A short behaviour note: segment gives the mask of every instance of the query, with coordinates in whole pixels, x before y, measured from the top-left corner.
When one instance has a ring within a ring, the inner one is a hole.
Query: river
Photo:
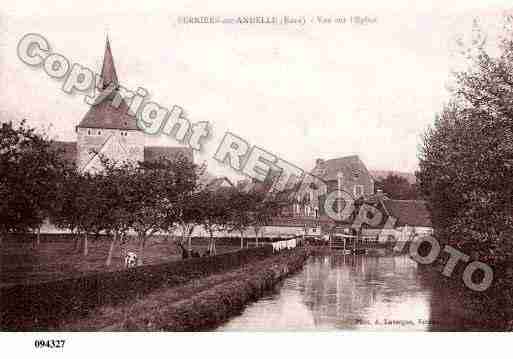
[[[302,270],[287,278],[259,300],[247,306],[241,314],[217,329],[221,331],[240,330],[361,330],[381,331],[385,330],[434,331],[478,329],[466,326],[463,319],[451,314],[447,309],[443,298],[436,297],[418,269],[417,264],[407,256],[325,255],[310,256]]]

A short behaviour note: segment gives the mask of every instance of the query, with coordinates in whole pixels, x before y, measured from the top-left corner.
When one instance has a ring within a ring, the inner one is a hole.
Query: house
[[[317,158],[315,166],[311,173],[326,184],[326,194],[336,191],[344,191],[351,195],[355,200],[359,198],[365,198],[374,194],[374,182],[373,178],[365,165],[357,155],[353,155],[327,160]],[[323,206],[324,198],[316,197],[315,191],[312,190],[305,193],[298,194],[293,212],[296,215],[308,217],[320,218],[325,213]]]
[[[328,193],[338,190],[342,190],[347,192],[352,195],[355,199],[368,196],[374,194],[374,182],[373,178],[365,165],[357,155],[353,155],[327,160],[317,159],[316,164],[311,173],[318,177],[326,183]]]
[[[378,236],[379,240],[383,241],[387,240],[389,236],[393,236],[396,240],[403,241],[409,241],[417,235],[429,235],[433,234],[433,229],[427,202],[419,200],[394,200],[384,197],[379,199],[377,203],[372,204],[381,211],[383,218],[380,224],[374,228],[366,226],[363,227],[362,232],[363,235]]]
[[[382,200],[382,207],[387,217],[392,217],[396,219],[394,228],[397,232],[396,238],[400,240],[408,240],[412,238],[416,235],[430,235],[433,233],[433,229],[429,211],[427,207],[427,202],[419,200]]]
[[[79,170],[94,172],[102,168],[102,158],[107,158],[116,161],[155,161],[162,158],[172,159],[178,156],[184,156],[193,162],[193,152],[191,148],[187,147],[145,146],[145,133],[138,128],[136,118],[129,110],[129,106],[123,97],[119,94],[120,87],[109,40],[107,39],[101,74],[103,81],[100,95],[76,127],[77,141],[73,142],[54,141],[53,146],[60,150],[64,159],[76,165]]]

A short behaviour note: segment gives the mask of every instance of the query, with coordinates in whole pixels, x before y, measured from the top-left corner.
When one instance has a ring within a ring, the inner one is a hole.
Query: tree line
[[[464,248],[469,252],[491,260],[502,260],[513,257],[513,35],[511,22],[506,22],[505,31],[499,41],[496,54],[487,49],[486,43],[478,40],[486,38],[476,22],[474,26],[473,45],[460,48],[468,61],[468,68],[454,73],[450,99],[438,115],[433,125],[425,132],[420,155],[420,167],[417,177],[421,193],[429,202],[433,223],[437,237],[456,247]]]
[[[33,245],[38,246],[40,229],[46,219],[59,228],[68,230],[78,242],[81,238],[84,257],[88,255],[90,236],[109,238],[110,244],[106,264],[111,265],[115,245],[131,233],[135,234],[139,247],[138,257],[142,260],[148,239],[155,234],[166,234],[181,248],[185,257],[190,255],[192,233],[195,227],[200,226],[209,234],[209,253],[216,254],[215,238],[214,234],[218,231],[236,232],[240,235],[242,247],[245,232],[252,227],[258,242],[262,228],[270,223],[286,204],[283,195],[268,190],[272,186],[252,186],[247,190],[238,186],[214,188],[200,179],[206,167],[196,165],[183,155],[172,159],[161,158],[157,161],[136,163],[132,162],[117,163],[102,157],[103,169],[94,173],[81,171],[74,165],[64,160],[61,152],[55,148],[44,133],[39,133],[22,121],[17,126],[11,122],[3,124],[0,131],[0,222],[0,240],[10,233],[33,233],[37,239]]]

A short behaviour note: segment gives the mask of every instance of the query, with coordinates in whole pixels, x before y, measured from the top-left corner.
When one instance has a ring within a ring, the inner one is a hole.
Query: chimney
[[[316,166],[322,166],[324,163],[324,159],[319,158],[317,159],[316,160]]]

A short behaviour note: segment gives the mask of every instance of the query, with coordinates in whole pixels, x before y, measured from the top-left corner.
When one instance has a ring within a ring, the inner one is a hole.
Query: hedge
[[[93,308],[103,305],[111,305],[123,302],[156,289],[165,284],[171,286],[186,282],[191,279],[215,273],[242,266],[256,260],[269,256],[272,252],[272,247],[266,247],[248,249],[210,257],[194,258],[186,260],[138,267],[132,269],[101,273],[56,281],[24,285],[16,285],[0,289],[0,328],[4,331],[20,331],[55,330],[62,320],[84,316]]]
[[[125,320],[107,328],[101,328],[101,330],[142,331],[202,331],[215,328],[226,321],[231,317],[240,313],[247,304],[258,299],[284,277],[302,268],[308,256],[304,249],[296,249],[282,252],[265,260],[230,273],[221,274],[229,279],[211,287],[205,290],[201,290],[188,298],[168,303],[164,300],[159,307],[151,305],[154,300],[150,298],[149,305],[145,305],[144,299],[132,308],[131,315],[125,318]],[[166,297],[166,290],[156,294],[161,297]]]

